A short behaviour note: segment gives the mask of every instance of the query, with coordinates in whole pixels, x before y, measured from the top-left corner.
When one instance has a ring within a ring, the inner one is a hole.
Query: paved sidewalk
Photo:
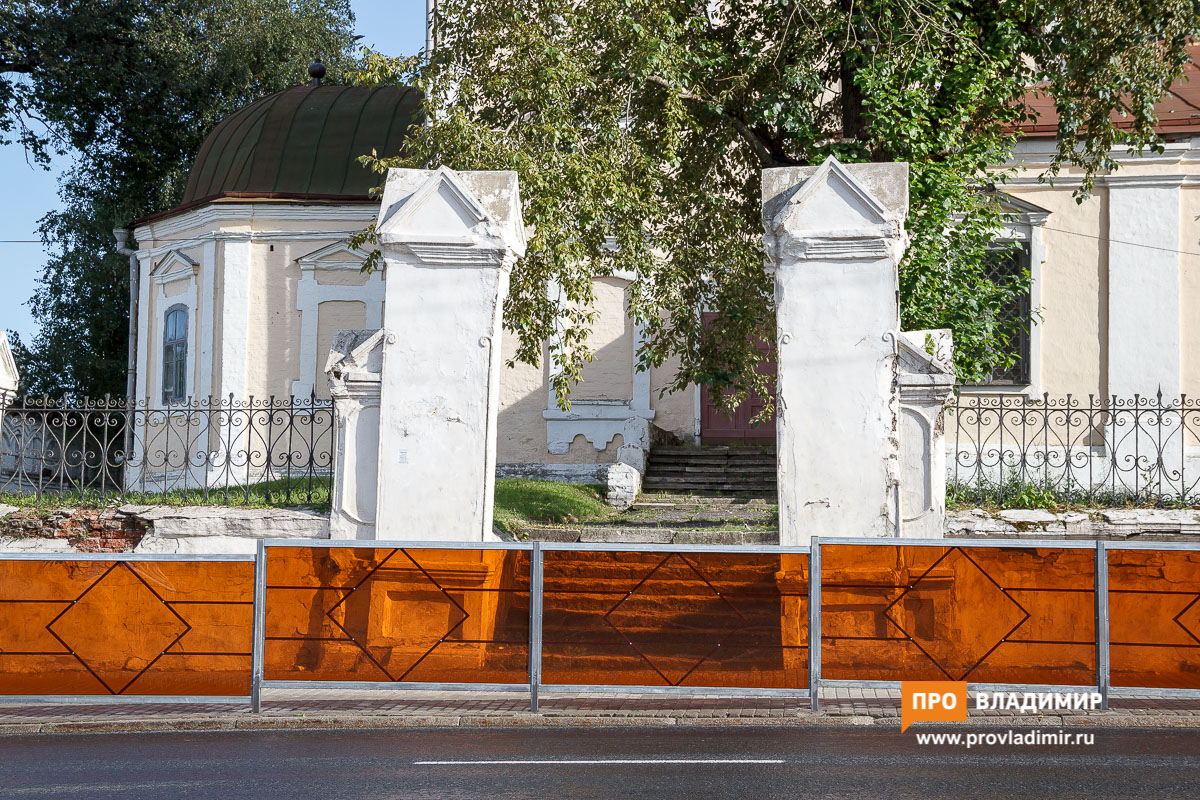
[[[528,696],[522,693],[438,692],[407,690],[264,690],[262,712],[254,715],[247,704],[213,703],[116,703],[60,704],[0,703],[0,734],[114,731],[445,726],[450,727],[485,726],[726,725],[898,725],[900,695],[896,690],[833,689],[822,692],[821,713],[813,714],[806,699],[715,695],[693,696],[636,694],[604,695],[542,694],[539,713],[530,713]],[[970,722],[982,725],[1057,727],[1200,727],[1200,699],[1134,698],[1111,698],[1109,711],[1074,711],[1042,715],[995,711],[975,711],[971,702]]]

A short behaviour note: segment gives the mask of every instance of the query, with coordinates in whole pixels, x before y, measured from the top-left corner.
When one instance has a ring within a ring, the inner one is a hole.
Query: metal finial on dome
[[[310,86],[316,87],[321,85],[321,79],[326,75],[326,68],[319,57],[308,67],[308,73],[311,77]]]

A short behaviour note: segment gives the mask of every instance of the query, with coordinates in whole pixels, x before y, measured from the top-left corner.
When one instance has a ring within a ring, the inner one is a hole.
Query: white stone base
[[[134,553],[255,553],[258,538],[329,539],[329,517],[313,512],[277,509],[251,509],[216,507],[153,507],[138,515],[152,526],[135,549]]]
[[[76,552],[67,539],[32,537],[26,538],[0,537],[0,553],[65,553]]]
[[[1160,509],[1098,509],[1058,514],[1044,510],[1005,510],[992,513],[981,508],[947,513],[945,528],[946,537],[989,537],[1053,539],[1068,538],[1119,540],[1135,537],[1149,539],[1185,537],[1200,538],[1200,511]]]
[[[642,486],[642,473],[633,466],[623,463],[618,463],[609,467],[607,474],[607,488],[606,501],[609,506],[622,509],[630,507],[636,500]]]

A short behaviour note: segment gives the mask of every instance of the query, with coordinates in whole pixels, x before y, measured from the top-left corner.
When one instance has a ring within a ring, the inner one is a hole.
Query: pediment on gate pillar
[[[795,236],[837,236],[841,234],[872,232],[885,235],[891,232],[907,213],[907,170],[898,170],[896,164],[862,164],[844,165],[831,155],[818,167],[781,168],[764,171],[764,222],[768,231],[789,233]],[[898,179],[905,183],[896,186]]]
[[[390,169],[376,230],[386,256],[389,245],[415,255],[422,261],[447,265],[477,263],[479,250],[507,250],[519,255],[524,254],[526,239],[515,172],[458,172],[443,167],[431,170]]]

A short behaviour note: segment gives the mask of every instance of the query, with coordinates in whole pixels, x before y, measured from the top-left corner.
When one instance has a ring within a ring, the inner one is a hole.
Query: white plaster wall
[[[655,412],[653,425],[686,443],[691,443],[695,437],[697,420],[697,388],[690,385],[682,390],[663,395],[661,391],[671,384],[680,364],[678,358],[671,358],[660,367],[655,367],[650,369],[651,407]]]
[[[300,272],[295,260],[315,250],[344,241],[365,227],[377,214],[378,203],[359,203],[308,205],[263,201],[239,203],[214,203],[137,227],[140,267],[137,397],[152,401],[162,377],[156,374],[155,351],[161,348],[161,335],[150,273],[154,265],[173,250],[185,253],[200,263],[196,315],[200,323],[196,341],[189,341],[189,350],[196,353],[195,395],[226,397],[231,391],[240,396],[287,396],[300,375],[301,316],[296,303]],[[314,386],[315,368],[309,368],[304,375],[306,386]],[[334,279],[328,283],[350,286],[359,278]],[[375,291],[376,311],[383,295],[381,287]],[[315,320],[310,346],[315,350]]]
[[[807,263],[776,274],[777,313],[779,322],[777,419],[780,493],[796,493],[791,518],[785,522],[781,515],[781,543],[806,544],[813,535],[890,536],[889,521],[893,499],[890,486],[895,476],[885,457],[896,420],[889,399],[892,391],[891,346],[883,337],[883,332],[896,329],[898,308],[895,301],[894,276],[887,260],[833,264]]]
[[[388,263],[388,293],[384,324],[389,337],[384,353],[381,405],[379,518],[380,536],[390,519],[424,522],[420,530],[391,530],[390,539],[478,540],[481,531],[465,530],[453,524],[452,519],[481,518],[490,500],[483,491],[489,481],[481,446],[488,436],[488,378],[492,360],[491,342],[482,339],[492,327],[489,317],[506,286],[500,279],[508,277],[496,270],[437,270],[398,263]],[[396,481],[384,482],[387,475],[396,476]]]
[[[1098,175],[1093,196],[1078,204],[1073,194],[1080,184],[1080,170],[1067,167],[1050,185],[1038,183],[1037,175],[1047,166],[1054,142],[1030,138],[1019,143],[1014,163],[1022,168],[1004,190],[1051,210],[1044,232],[1046,254],[1040,295],[1045,316],[1041,339],[1043,390],[1057,396],[1155,394],[1161,384],[1165,397],[1200,384],[1194,351],[1200,347],[1200,332],[1190,323],[1194,280],[1190,253],[1200,247],[1200,204],[1193,199],[1200,186],[1200,139],[1167,141],[1162,152],[1131,155],[1121,149],[1111,154],[1121,165],[1114,173]]]
[[[594,303],[592,307],[596,317],[586,342],[594,357],[582,370],[582,381],[573,388],[572,399],[581,401],[596,400],[630,401],[633,396],[634,325],[627,311],[627,291],[629,282],[620,278],[605,277],[593,281]]]
[[[253,244],[249,241],[225,241],[220,248],[223,268],[221,304],[217,310],[221,323],[219,344],[221,360],[219,395],[242,399],[249,397],[248,374],[248,356],[251,346],[251,307],[252,275],[255,271],[252,265]],[[256,313],[256,328],[261,329],[262,311]],[[254,346],[262,348],[264,343],[257,339]]]
[[[1200,397],[1200,184],[1189,184],[1184,186],[1181,195],[1181,253],[1180,257],[1181,391],[1191,397]]]
[[[1109,185],[1108,362],[1110,392],[1126,398],[1136,394],[1153,397],[1160,390],[1166,398],[1178,396],[1181,384],[1180,295],[1179,268],[1180,220],[1180,181],[1169,176],[1161,181],[1131,177],[1129,181]]]

